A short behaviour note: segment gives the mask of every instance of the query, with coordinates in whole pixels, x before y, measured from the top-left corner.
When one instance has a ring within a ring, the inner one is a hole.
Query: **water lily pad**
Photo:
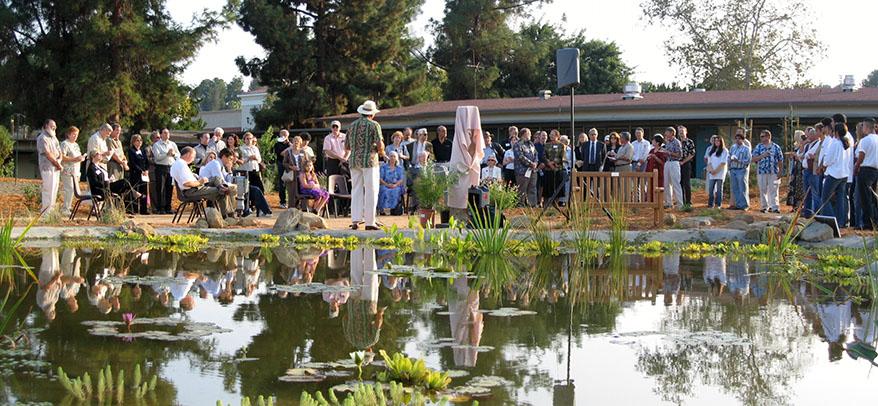
[[[474,350],[477,352],[488,352],[494,350],[495,348],[491,346],[475,346],[467,344],[461,344],[457,342],[452,338],[441,338],[435,340],[426,342],[425,345],[429,348],[446,348],[461,349]]]
[[[347,392],[351,393],[355,391],[357,386],[362,384],[363,385],[370,385],[372,386],[376,383],[373,381],[349,381],[342,384],[336,385],[329,389],[334,391],[342,393]]]
[[[465,278],[475,278],[474,274],[467,272],[455,272],[448,268],[440,268],[402,265],[388,264],[389,268],[383,269],[378,269],[371,272],[381,275],[391,276],[408,277],[435,278],[446,278],[450,279]]]
[[[284,382],[301,383],[307,383],[320,382],[326,379],[328,377],[321,371],[310,368],[294,368],[286,371],[286,374],[277,379]]]
[[[297,294],[337,293],[354,292],[360,289],[362,286],[344,285],[326,285],[322,283],[316,282],[315,283],[291,285],[272,285],[270,289],[277,291],[287,292]]]
[[[464,402],[474,398],[483,398],[491,396],[491,388],[483,386],[465,385],[466,386],[461,386],[450,389],[448,394],[450,401],[457,402]]]
[[[511,386],[514,384],[512,382],[501,377],[497,376],[477,376],[472,379],[468,382],[467,386],[483,387],[487,388],[505,386]]]
[[[85,321],[80,323],[90,327],[89,333],[96,336],[108,336],[126,339],[147,339],[161,341],[185,341],[205,337],[217,333],[226,333],[231,331],[212,323],[187,321],[168,317],[158,318],[138,318],[132,321],[131,325],[150,325],[158,327],[169,327],[182,330],[175,334],[162,330],[150,330],[134,332],[121,331],[127,325],[119,321],[109,321],[103,320]]]
[[[468,371],[462,370],[450,370],[446,371],[446,373],[449,377],[453,379],[458,378],[465,377],[470,375]]]
[[[154,276],[142,276],[126,275],[124,276],[110,276],[103,279],[105,281],[112,284],[121,284],[125,283],[129,284],[150,285],[164,285],[168,286],[178,284],[184,284],[188,282],[185,278]]]
[[[527,310],[523,310],[515,308],[505,307],[493,310],[484,311],[484,313],[491,316],[500,317],[513,317],[529,315],[536,315],[538,312]]]

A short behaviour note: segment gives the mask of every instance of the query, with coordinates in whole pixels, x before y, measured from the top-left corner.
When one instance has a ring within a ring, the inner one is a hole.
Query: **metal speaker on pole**
[[[564,48],[556,50],[556,60],[558,87],[560,89],[568,86],[580,84],[580,50],[577,48]]]

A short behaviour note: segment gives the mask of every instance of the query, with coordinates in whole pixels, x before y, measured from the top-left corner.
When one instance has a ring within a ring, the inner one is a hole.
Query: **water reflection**
[[[674,254],[662,256],[491,258],[469,260],[362,247],[354,251],[255,247],[237,247],[187,254],[141,250],[130,252],[45,248],[28,259],[38,268],[39,286],[31,302],[37,304],[29,325],[49,329],[34,336],[35,357],[72,371],[95,370],[110,359],[128,366],[147,360],[170,382],[160,395],[169,404],[204,403],[207,390],[225,403],[236,403],[239,395],[275,394],[282,399],[297,399],[302,390],[326,389],[340,380],[308,385],[281,383],[276,378],[308,361],[337,361],[353,350],[401,351],[426,359],[431,368],[466,370],[471,376],[496,375],[514,383],[497,391],[482,404],[604,403],[602,395],[620,390],[620,381],[655,389],[631,394],[631,402],[654,404],[661,400],[674,403],[758,404],[797,403],[814,384],[809,378],[830,372],[845,377],[840,387],[855,395],[859,385],[875,382],[857,363],[843,356],[851,343],[875,344],[875,310],[846,297],[825,298],[815,286],[794,281],[781,283],[766,275],[767,265],[741,258],[712,257],[693,259]],[[143,340],[123,344],[117,339],[90,336],[80,323],[89,320],[118,320],[125,311],[144,317],[173,317],[180,320],[213,323],[233,331],[194,341],[165,344]],[[478,278],[431,279],[374,273],[388,264],[420,264],[474,273]],[[0,385],[7,398],[59,402],[64,394]],[[337,289],[310,293],[271,289],[278,285],[306,285],[318,282]],[[487,312],[503,308],[535,311],[536,315],[494,315]],[[18,375],[30,387],[54,387],[56,383]]]

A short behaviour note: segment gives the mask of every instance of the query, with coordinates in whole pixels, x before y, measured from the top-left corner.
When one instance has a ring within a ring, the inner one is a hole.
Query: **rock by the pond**
[[[677,222],[677,216],[672,213],[665,213],[663,221],[666,226],[672,226],[676,224]]]
[[[776,226],[776,223],[771,221],[761,221],[750,224],[745,230],[745,239],[752,241],[761,241],[766,234],[766,229]]]
[[[225,228],[225,223],[219,210],[213,207],[209,207],[205,209],[205,218],[210,229],[211,228]]]
[[[507,221],[513,229],[529,229],[531,224],[531,219],[527,216],[514,216],[507,218]]]
[[[199,217],[193,224],[193,228],[203,229],[208,228],[209,228],[207,221],[204,217]]]
[[[749,226],[750,225],[745,222],[740,220],[735,220],[726,224],[725,228],[745,231],[747,230]]]
[[[280,213],[273,227],[273,233],[280,234],[296,231],[302,217],[302,212],[293,208],[294,209],[289,209]]]
[[[257,225],[256,219],[255,218],[251,216],[247,216],[240,219],[238,225],[244,227],[252,227]]]
[[[229,217],[224,220],[226,226],[235,226],[239,225],[240,222],[238,218],[233,217]]]
[[[834,237],[832,228],[828,225],[818,222],[813,222],[806,227],[799,236],[800,240],[808,242],[819,242],[828,240]]]
[[[755,218],[753,215],[745,213],[739,213],[732,219],[734,220],[743,222],[747,224],[751,224],[755,222]]]
[[[712,223],[712,219],[709,217],[689,217],[681,219],[678,223],[681,227],[686,228],[694,228],[709,227]]]
[[[306,212],[302,212],[300,224],[304,224],[308,226],[310,230],[321,229],[327,229],[328,227],[326,221],[322,217],[312,213]]]
[[[127,233],[132,233],[137,234],[144,237],[148,237],[155,236],[156,232],[154,228],[150,225],[146,223],[139,223],[134,220],[126,220],[120,227],[120,231]]]

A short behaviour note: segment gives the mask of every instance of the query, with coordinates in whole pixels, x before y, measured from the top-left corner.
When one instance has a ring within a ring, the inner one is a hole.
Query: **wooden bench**
[[[649,172],[573,172],[573,187],[572,196],[593,208],[604,208],[609,209],[619,205],[623,208],[637,209],[641,208],[654,210],[654,225],[659,226],[662,222],[664,215],[664,189],[659,183],[659,174],[656,170]]]

